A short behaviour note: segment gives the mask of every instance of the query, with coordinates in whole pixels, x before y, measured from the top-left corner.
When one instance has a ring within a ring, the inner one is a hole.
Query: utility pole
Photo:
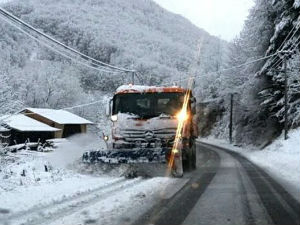
[[[180,77],[179,86],[182,87],[182,75],[181,71],[179,75]]]
[[[283,57],[284,75],[284,108],[284,139],[287,140],[288,138],[288,84],[287,67],[287,56],[285,53]]]
[[[232,139],[233,125],[233,98],[234,94],[232,92],[230,95],[230,116],[229,131],[229,138],[230,144],[232,143]]]
[[[135,73],[133,70],[132,74],[132,78],[131,76],[132,80],[131,82],[132,84],[133,85],[134,85]]]

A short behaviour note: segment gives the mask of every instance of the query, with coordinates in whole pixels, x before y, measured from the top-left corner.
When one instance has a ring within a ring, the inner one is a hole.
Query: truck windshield
[[[144,119],[151,118],[163,115],[175,116],[177,112],[181,109],[184,99],[184,93],[141,93],[143,94],[137,93],[128,93],[124,94],[119,94],[114,97],[113,114],[124,113],[133,114],[139,117]]]

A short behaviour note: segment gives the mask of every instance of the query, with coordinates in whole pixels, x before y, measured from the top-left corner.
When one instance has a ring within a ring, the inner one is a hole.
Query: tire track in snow
[[[123,179],[118,179],[114,181],[110,182],[107,183],[97,188],[90,190],[83,191],[80,193],[76,193],[68,197],[63,198],[61,199],[55,200],[49,203],[43,204],[44,203],[38,204],[26,210],[22,210],[5,217],[0,217],[2,219],[4,219],[8,221],[14,219],[19,219],[27,215],[32,214],[38,211],[45,210],[48,208],[53,207],[53,205],[63,204],[64,203],[70,201],[75,200],[81,197],[89,195],[95,192],[97,192],[101,190],[111,186],[125,181],[125,178],[121,178]]]
[[[117,193],[121,190],[124,190],[140,183],[144,180],[139,178],[132,180],[126,180],[125,178],[105,185],[95,189],[91,191],[88,191],[78,196],[73,196],[69,198],[58,201],[42,206],[36,206],[28,210],[21,212],[19,212],[6,218],[1,218],[2,222],[4,220],[6,223],[28,225],[40,224],[52,222],[58,219],[69,215],[85,207],[89,206],[106,199],[115,193]]]

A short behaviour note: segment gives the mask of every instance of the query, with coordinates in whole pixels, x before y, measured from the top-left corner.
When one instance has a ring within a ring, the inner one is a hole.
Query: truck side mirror
[[[194,114],[195,116],[196,112],[196,98],[195,97],[191,97],[190,102],[191,100],[191,110],[192,114]]]
[[[111,116],[112,108],[112,100],[114,99],[109,99],[109,100],[106,105],[106,116],[109,117]]]
[[[191,97],[190,100],[193,105],[193,103],[196,104],[196,98],[195,97]]]
[[[194,116],[196,113],[196,105],[194,102],[191,106],[191,111]]]

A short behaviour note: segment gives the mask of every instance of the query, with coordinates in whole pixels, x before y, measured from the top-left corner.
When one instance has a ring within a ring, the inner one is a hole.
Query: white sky
[[[253,0],[153,0],[168,10],[175,13],[180,14],[188,19],[193,23],[199,27],[204,29],[213,35],[219,36],[226,40],[230,40],[234,38],[242,29],[245,20],[248,14],[249,9],[254,5]]]

